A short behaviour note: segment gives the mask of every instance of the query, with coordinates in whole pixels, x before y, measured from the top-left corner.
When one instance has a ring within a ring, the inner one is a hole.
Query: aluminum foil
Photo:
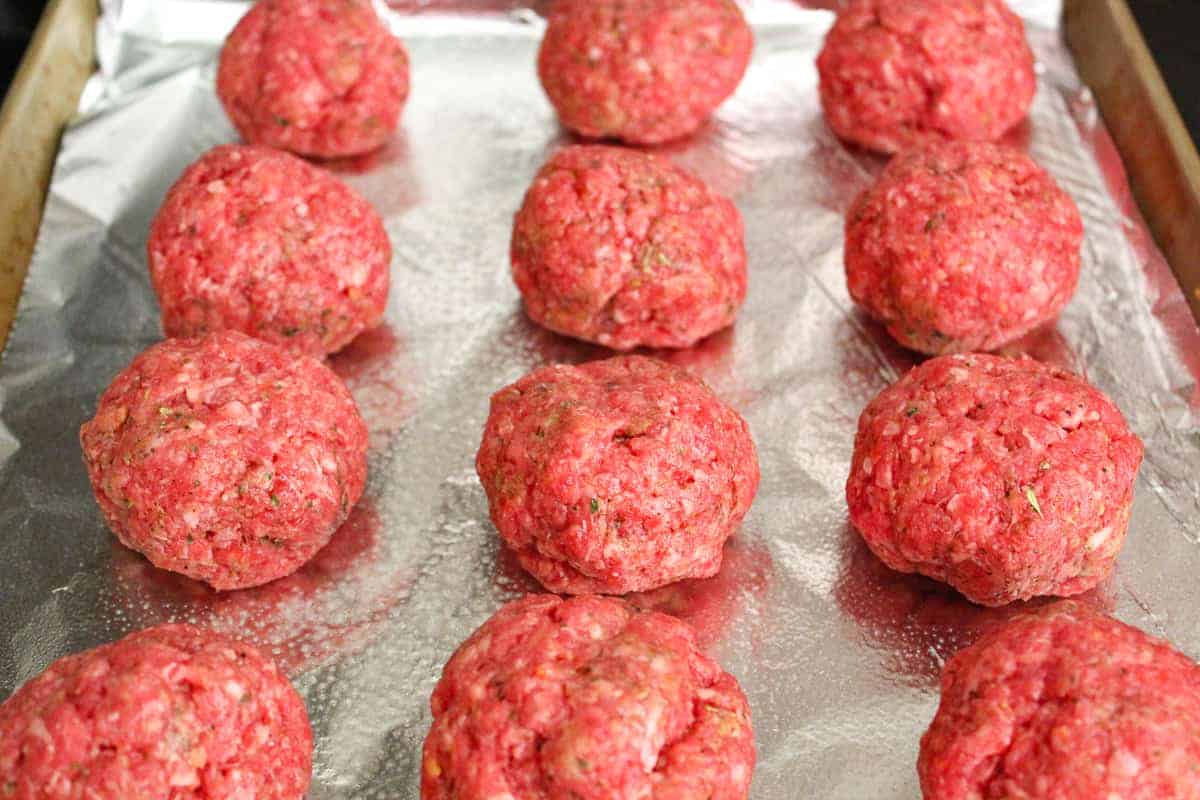
[[[221,594],[150,566],[110,536],[91,497],[76,436],[109,379],[162,334],[143,256],[148,225],[169,184],[205,149],[236,138],[213,93],[216,48],[247,4],[217,0],[107,0],[99,30],[100,67],[63,142],[35,257],[0,374],[3,397],[0,459],[0,697],[63,655],[165,620],[190,620],[244,636],[276,654],[305,696],[317,736],[313,798],[416,798],[430,691],[447,656],[503,602],[536,587],[499,548],[472,465],[491,392],[544,362],[598,358],[604,352],[539,331],[523,316],[506,261],[511,219],[537,166],[566,141],[535,79],[534,60],[542,25],[533,8],[506,0],[406,3],[388,14],[412,54],[414,88],[399,132],[382,154],[333,167],[379,208],[396,248],[387,323],[332,360],[364,409],[372,434],[369,489],[359,510],[326,550],[296,575],[259,589]],[[822,124],[813,62],[833,14],[786,0],[757,0],[746,8],[758,36],[755,57],[743,84],[701,136],[665,151],[735,199],[747,221],[750,297],[735,328],[667,358],[696,371],[749,419],[762,457],[762,488],[718,578],[679,584],[635,599],[694,622],[709,650],[742,681],[753,706],[759,753],[754,798],[914,798],[917,743],[936,706],[936,675],[945,657],[1013,610],[982,610],[934,583],[886,571],[849,529],[843,492],[857,413],[913,361],[849,303],[841,266],[842,212],[882,163],[844,148]],[[1014,348],[1082,371],[1116,400],[1147,445],[1129,538],[1114,579],[1087,599],[1200,657],[1200,434],[1195,377],[1200,340],[1180,292],[1132,207],[1120,164],[1056,31],[1058,0],[1018,2],[1042,69],[1032,120],[1015,137],[1071,191],[1086,220],[1083,281],[1060,322]]]

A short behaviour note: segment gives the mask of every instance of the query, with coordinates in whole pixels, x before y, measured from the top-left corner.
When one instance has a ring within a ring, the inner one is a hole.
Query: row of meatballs
[[[633,798],[746,800],[755,750],[746,702],[734,679],[698,651],[691,627],[668,615],[636,611],[621,600],[599,596],[532,595],[504,606],[460,647],[449,661],[430,701],[435,721],[423,748],[422,798],[578,798],[602,800]],[[174,624],[144,629],[115,642],[58,660],[0,706],[0,796],[11,798],[250,798],[300,800],[311,783],[313,737],[302,699],[268,656],[243,642],[192,625]],[[943,670],[941,707],[921,742],[918,769],[925,798],[982,798],[1195,798],[1198,792],[1196,730],[1200,723],[1200,667],[1170,646],[1120,622],[1065,601],[1038,612],[1018,616],[953,657]]]
[[[846,494],[852,522],[886,565],[944,580],[981,605],[1087,591],[1110,573],[1125,536],[1142,447],[1110,400],[1077,376],[1035,362],[985,355],[1057,316],[1077,284],[1082,227],[1071,199],[1024,154],[992,143],[1025,117],[1037,83],[1020,21],[998,0],[854,0],[840,13],[818,62],[826,119],[842,139],[897,156],[847,213],[845,263],[851,297],[905,346],[934,355],[872,401],[860,418]],[[169,340],[147,350],[112,383],[80,437],[99,507],[120,539],[156,564],[229,590],[291,574],[326,543],[364,492],[368,432],[347,389],[320,360],[383,319],[391,250],[378,214],[333,176],[280,150],[323,159],[375,150],[394,130],[408,90],[408,56],[364,1],[260,0],[232,33],[221,55],[217,92],[247,145],[216,148],[191,167],[171,190],[151,229],[147,257]],[[748,704],[735,679],[701,653],[687,624],[609,597],[719,572],[723,547],[750,508],[760,476],[748,423],[690,373],[638,355],[541,369],[494,394],[476,465],[498,533],[526,570],[555,595],[535,595],[504,606],[452,656],[435,691],[421,774],[423,798],[744,799],[756,759]],[[944,671],[942,707],[922,742],[919,769],[926,797],[1200,797],[1200,668],[1145,634],[1067,602],[1014,621],[952,658]],[[310,782],[312,737],[302,701],[273,663],[252,647],[199,628],[172,624],[58,661],[0,706],[0,797],[301,797]],[[734,204],[664,158],[608,146],[564,147],[538,173],[513,224],[512,271],[529,317],[551,330],[612,348],[687,347],[734,322],[747,291],[742,222]],[[749,61],[754,37],[729,0],[554,2],[537,67],[562,124],[582,135],[649,145],[692,134],[736,87]]]
[[[409,87],[407,54],[365,1],[262,0],[242,19],[222,50],[216,90],[247,145],[215,148],[190,167],[169,193],[150,230],[147,261],[169,340],[142,353],[110,386],[80,438],[103,516],[122,541],[154,562],[226,591],[268,582],[295,571],[326,543],[364,492],[368,432],[345,385],[320,361],[381,321],[388,297],[391,247],[381,221],[368,203],[331,175],[287,153],[326,159],[374,150],[392,134]],[[629,747],[629,734],[605,729],[593,709],[620,709],[644,728],[643,745],[673,762],[650,771],[659,797],[746,796],[753,764],[753,744],[745,698],[733,679],[698,651],[692,630],[669,616],[637,613],[620,601],[590,598],[564,602],[548,594],[507,606],[455,656],[432,701],[440,726],[429,738],[422,793],[429,797],[632,796],[651,784],[645,754],[617,761],[603,750],[613,732]],[[302,700],[268,657],[245,644],[191,625],[166,625],[135,633],[115,643],[58,661],[0,706],[0,797],[300,798],[311,781],[313,739]],[[480,713],[479,693],[493,686],[489,714],[537,718],[538,734],[508,735],[504,748],[524,747],[536,764],[504,795],[504,761],[463,744],[450,719]],[[680,371],[658,389],[660,398],[676,393],[740,431],[754,472],[749,492],[725,513],[740,518],[757,482],[757,465],[744,423],[695,380]],[[696,90],[691,111],[635,126],[645,138],[677,135],[696,125],[717,101]],[[610,366],[610,383],[637,384],[640,372],[667,375],[655,361]],[[563,75],[561,59],[576,43],[551,46],[548,34],[543,74]],[[720,544],[703,558],[676,565],[673,572],[716,571]],[[668,323],[714,330],[731,322],[740,294],[717,319]],[[721,94],[732,90],[750,53],[749,28],[733,27],[744,61]],[[585,397],[621,394],[582,377],[574,387]],[[678,171],[683,192],[709,200],[702,183]],[[588,577],[564,564],[558,577],[583,589]],[[735,281],[746,287],[739,227],[737,241]],[[593,116],[594,98],[568,99],[582,116]],[[629,529],[656,521],[650,512],[626,515]],[[559,699],[567,685],[579,710],[573,714]],[[521,451],[494,447],[498,460],[519,459]],[[729,17],[730,5],[709,3],[714,18]],[[724,223],[741,222],[726,200]],[[576,37],[586,29],[574,21],[564,33]],[[627,508],[614,496],[614,520]],[[494,686],[512,685],[503,702]],[[610,105],[610,125],[623,113]],[[683,343],[668,330],[665,343]]]
[[[850,0],[839,13],[817,61],[825,120],[840,138],[885,154],[895,154],[873,187],[859,195],[847,213],[844,258],[850,297],[905,347],[937,357],[919,365],[873,400],[860,416],[846,495],[851,521],[874,553],[890,568],[943,580],[974,602],[992,607],[1045,595],[1077,596],[1109,576],[1124,540],[1143,448],[1113,403],[1082,379],[1044,364],[985,355],[1054,320],[1073,295],[1079,278],[1082,223],[1073,202],[1034,161],[995,142],[1023,121],[1037,88],[1034,65],[1020,21],[1000,0]],[[1200,798],[1200,667],[1167,644],[1068,600],[1019,616],[949,659],[942,672],[939,710],[921,741],[917,769],[926,800]]]
[[[1111,401],[1081,378],[1030,360],[1010,360],[974,352],[997,350],[1056,317],[1074,293],[1080,272],[1081,219],[1070,197],[1029,157],[995,143],[1024,120],[1037,88],[1034,64],[1019,19],[998,0],[850,0],[839,13],[817,61],[825,120],[840,138],[893,157],[873,187],[859,195],[847,213],[844,257],[849,295],[903,346],[936,357],[915,368],[868,404],[859,420],[846,496],[851,521],[874,553],[890,568],[943,580],[974,602],[992,607],[1043,595],[1072,596],[1096,586],[1110,574],[1125,537],[1143,447]],[[1200,667],[1165,643],[1067,600],[1041,610],[1018,616],[952,657],[941,672],[941,704],[921,743],[917,769],[926,800],[1200,798]]]

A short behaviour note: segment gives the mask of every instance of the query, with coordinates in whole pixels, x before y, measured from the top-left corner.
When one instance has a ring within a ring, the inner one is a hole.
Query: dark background
[[[1193,141],[1200,141],[1200,34],[1200,4],[1193,0],[1127,0],[1139,24],[1153,54],[1192,135]]]
[[[1128,0],[1171,89],[1172,93],[1195,140],[1200,139],[1200,30],[1200,3],[1195,0]],[[43,7],[45,0],[0,0],[0,90],[6,90]]]
[[[0,0],[0,87],[6,90],[42,8],[45,0]]]

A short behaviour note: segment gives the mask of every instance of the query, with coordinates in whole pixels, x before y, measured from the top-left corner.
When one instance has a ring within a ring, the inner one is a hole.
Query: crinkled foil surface
[[[506,258],[512,217],[537,166],[566,141],[536,81],[534,62],[542,24],[534,9],[502,0],[412,3],[388,12],[413,57],[413,89],[399,132],[382,154],[334,168],[382,213],[395,247],[387,324],[332,360],[365,411],[372,433],[370,488],[353,518],[317,558],[295,575],[260,589],[222,594],[151,567],[108,534],[89,490],[76,435],[110,378],[162,334],[143,256],[148,225],[169,184],[205,149],[236,138],[213,93],[216,48],[247,4],[225,0],[107,0],[98,36],[102,65],[65,137],[20,314],[0,371],[3,400],[0,458],[0,697],[63,655],[166,620],[190,620],[243,636],[275,653],[305,696],[317,736],[313,798],[416,798],[430,690],[452,650],[503,602],[535,587],[499,548],[472,464],[491,392],[541,363],[599,358],[605,353],[537,330],[522,314]],[[667,358],[699,373],[750,420],[763,463],[762,489],[717,578],[669,587],[635,599],[692,621],[708,649],[742,681],[753,707],[759,752],[754,798],[915,798],[918,740],[937,706],[936,676],[945,658],[1013,610],[982,610],[931,582],[886,571],[849,529],[843,493],[857,413],[913,360],[850,306],[841,266],[842,212],[882,163],[839,145],[819,115],[814,60],[833,13],[786,0],[755,0],[747,9],[758,39],[746,81],[701,136],[666,152],[734,198],[747,220],[750,297],[735,328]],[[1117,401],[1147,445],[1128,542],[1113,580],[1086,599],[1200,657],[1200,441],[1195,373],[1200,339],[1177,287],[1133,210],[1119,162],[1060,40],[1058,0],[1018,2],[1042,69],[1032,121],[1015,136],[1075,196],[1087,225],[1082,285],[1060,322],[1014,348],[1083,372]]]

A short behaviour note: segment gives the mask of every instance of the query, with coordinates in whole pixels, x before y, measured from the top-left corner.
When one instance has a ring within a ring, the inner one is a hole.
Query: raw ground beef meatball
[[[166,800],[300,800],[308,789],[311,776],[313,739],[303,701],[274,663],[249,645],[191,625],[164,625],[137,632],[118,641],[57,660],[0,706],[0,797],[15,800],[161,799]]]
[[[538,58],[538,73],[545,91],[564,126],[586,137],[619,139],[631,144],[655,144],[692,134],[737,87],[747,68],[753,47],[753,34],[734,0],[554,0]]]
[[[655,588],[684,578],[713,576],[721,567],[723,546],[749,509],[760,479],[756,452],[746,422],[691,373],[660,361],[640,356],[625,356],[576,366],[556,365],[539,369],[494,394],[476,465],[495,525],[524,568],[550,591],[574,594],[598,592],[618,594]]]
[[[396,128],[410,86],[407,51],[378,16],[369,0],[259,0],[233,29],[221,51],[216,85],[217,93],[230,118],[244,140],[315,157],[330,158],[364,153],[381,147]]]
[[[113,382],[100,399],[96,415],[80,429],[83,454],[96,498],[110,527],[125,545],[142,553],[153,563],[225,590],[260,585],[293,572],[325,545],[364,491],[368,432],[348,390],[323,363],[228,330],[194,339],[171,339],[145,350]]]
[[[316,356],[336,351],[382,320],[387,301],[392,248],[381,220],[369,203],[332,175],[286,153],[263,147],[230,145],[214,148],[189,167],[169,192],[152,225],[147,246],[150,274],[162,311],[163,327],[168,336],[193,336],[215,330],[232,329]]]
[[[849,210],[845,230],[845,267],[850,295],[867,313],[884,324],[891,335],[904,346],[929,354],[998,349],[1057,317],[1075,291],[1079,275],[1083,225],[1074,202],[1040,166],[1022,152],[986,143],[945,143],[903,153],[892,160],[874,184],[859,195]]]
[[[537,174],[515,219],[511,248],[512,272],[530,318],[553,331],[623,351],[637,347],[687,347],[732,323],[747,294],[747,273],[742,218],[731,201],[712,190],[698,178],[661,157],[613,147],[578,146],[561,149]]]
[[[925,800],[998,800],[1002,798],[1054,800],[1195,800],[1200,794],[1200,667],[1166,643],[1126,625],[1069,603],[1060,603],[1042,612],[1013,621],[952,658],[943,671],[941,704],[931,727],[922,739],[918,768]]]
[[[434,720],[424,746],[421,800],[562,800],[744,800],[748,796],[755,758],[749,706],[735,679],[697,649],[692,628],[675,618],[655,612],[639,612],[620,600],[591,596],[565,600],[551,595],[532,595],[504,606],[462,645],[447,664],[430,701]]]
[[[861,414],[846,492],[851,521],[877,556],[894,570],[919,573],[949,584],[975,603],[993,606],[1044,595],[1070,596],[1098,585],[1111,571],[1125,537],[1143,447],[1112,402],[1084,380],[1065,371],[1031,360],[967,354],[935,358],[917,367],[875,398]]]
[[[888,154],[910,147],[948,139],[984,141],[997,140],[1026,117],[1036,90],[1034,62],[1020,18],[1000,0],[852,0],[838,15],[817,61],[820,95],[827,122],[839,137]]]

